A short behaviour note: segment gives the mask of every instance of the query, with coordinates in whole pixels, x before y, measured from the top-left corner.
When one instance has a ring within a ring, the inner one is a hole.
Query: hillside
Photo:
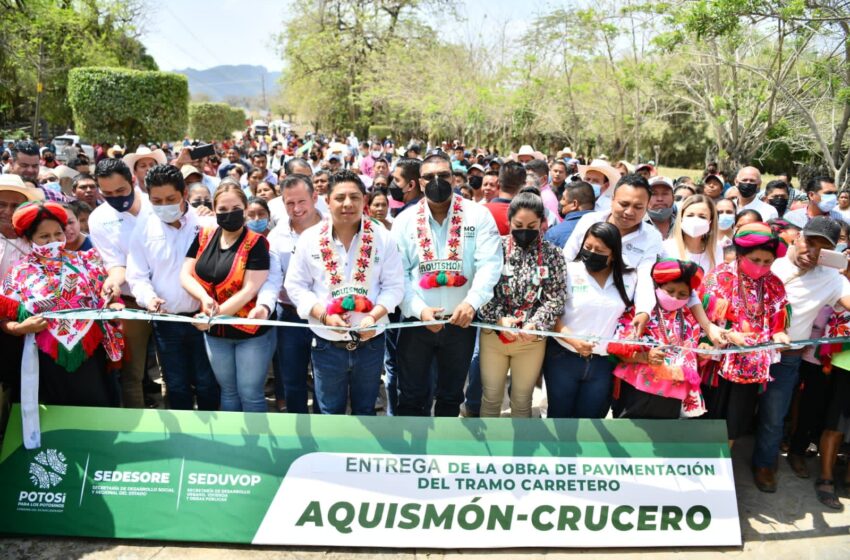
[[[206,95],[213,101],[224,101],[230,98],[252,98],[261,96],[263,92],[263,79],[265,83],[266,95],[270,97],[275,95],[278,89],[278,82],[281,72],[270,72],[264,66],[244,65],[222,65],[203,70],[190,68],[174,71],[188,76],[191,95]]]

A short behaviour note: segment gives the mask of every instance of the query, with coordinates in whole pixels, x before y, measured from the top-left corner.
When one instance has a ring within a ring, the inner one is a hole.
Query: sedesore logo
[[[59,484],[67,471],[66,459],[64,455],[55,449],[49,449],[38,453],[29,468],[30,480],[37,488],[44,489],[49,489]]]
[[[23,490],[18,493],[18,511],[38,511],[61,512],[64,508],[66,497],[65,492],[58,492],[46,491],[59,485],[62,481],[67,472],[68,467],[66,458],[64,454],[55,449],[48,449],[38,453],[30,464],[28,471],[31,483],[40,491]]]

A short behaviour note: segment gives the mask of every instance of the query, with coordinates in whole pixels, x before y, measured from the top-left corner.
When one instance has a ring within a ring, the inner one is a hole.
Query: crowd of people
[[[98,149],[95,161],[74,159],[69,177],[57,177],[50,147],[23,140],[10,146],[0,184],[0,273],[3,279],[0,345],[8,364],[20,363],[23,335],[33,334],[38,345],[39,399],[48,404],[143,407],[147,349],[154,345],[170,408],[267,413],[265,385],[273,377],[274,408],[280,412],[373,415],[384,383],[387,415],[499,417],[508,393],[511,417],[531,417],[534,389],[543,383],[549,418],[725,419],[730,443],[755,432],[754,482],[762,492],[777,491],[776,468],[782,445],[797,476],[810,477],[804,455],[813,443],[821,454],[815,494],[825,506],[841,510],[833,471],[850,419],[850,352],[839,345],[793,345],[793,341],[850,334],[850,284],[846,258],[850,196],[827,177],[815,177],[794,190],[788,175],[763,185],[759,169],[720,170],[712,163],[701,177],[660,177],[653,164],[580,158],[569,148],[548,156],[526,145],[503,158],[492,150],[467,149],[457,141],[433,147],[414,142],[397,149],[393,141],[267,135],[248,134],[218,145],[216,155],[193,159],[193,145]],[[107,307],[165,314],[160,320],[95,321],[73,317],[43,318],[43,312]],[[3,384],[13,400],[20,394],[20,368],[3,368]],[[242,318],[243,322],[210,323],[215,316]],[[711,353],[729,345],[746,351]]]

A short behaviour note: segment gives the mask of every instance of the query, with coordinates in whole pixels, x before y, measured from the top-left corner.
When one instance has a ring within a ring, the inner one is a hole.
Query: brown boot
[[[795,454],[789,452],[787,455],[787,460],[792,470],[798,478],[808,479],[810,476],[807,463],[804,456]]]
[[[757,467],[753,469],[755,486],[761,491],[767,493],[775,493],[777,489],[775,471],[773,468],[763,467]]]

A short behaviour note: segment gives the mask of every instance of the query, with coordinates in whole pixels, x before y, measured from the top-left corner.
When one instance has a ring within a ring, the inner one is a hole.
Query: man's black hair
[[[97,163],[95,170],[95,179],[106,178],[116,174],[121,175],[128,183],[132,184],[132,172],[123,160],[115,158],[105,158]]]
[[[618,189],[622,186],[630,186],[636,188],[644,189],[647,193],[648,197],[652,198],[652,190],[646,178],[639,174],[634,173],[623,175],[617,183],[613,192],[615,194]]]
[[[338,184],[350,182],[356,184],[361,192],[365,195],[366,190],[363,182],[358,175],[349,170],[341,170],[331,175],[328,188],[328,196],[330,196],[334,188]]]
[[[37,143],[30,140],[23,140],[15,143],[12,153],[13,158],[16,158],[19,153],[26,155],[33,156],[40,156],[40,149]]]
[[[527,172],[524,165],[515,161],[508,161],[501,166],[499,172],[499,178],[500,190],[513,195],[517,194],[525,184],[527,176]]]
[[[145,177],[145,184],[148,191],[155,187],[167,185],[172,185],[176,190],[182,194],[185,192],[185,182],[181,172],[176,166],[165,164],[158,164],[149,169]]]
[[[420,171],[421,163],[418,159],[403,157],[396,162],[396,167],[401,169],[401,174],[405,181],[409,182],[412,181],[418,181],[420,177]]]

